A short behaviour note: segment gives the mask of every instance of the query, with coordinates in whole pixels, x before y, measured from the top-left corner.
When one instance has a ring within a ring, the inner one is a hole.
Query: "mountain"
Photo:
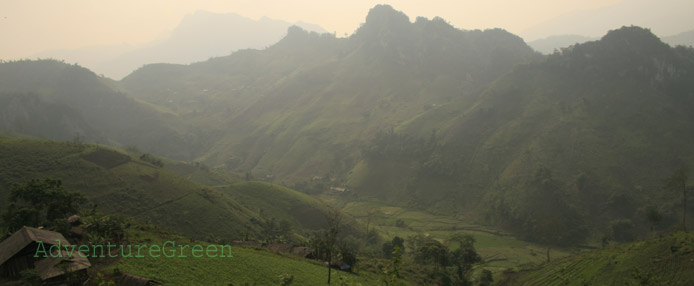
[[[587,37],[579,35],[554,35],[548,37],[528,42],[528,45],[532,47],[535,50],[543,54],[551,54],[557,50],[568,47],[572,45],[586,42],[596,40],[596,38]]]
[[[328,32],[316,25],[300,22],[293,24],[280,20],[264,17],[258,20],[249,19],[233,13],[223,14],[204,11],[198,11],[186,16],[176,28],[166,38],[158,40],[140,47],[120,46],[90,47],[73,50],[46,51],[35,56],[41,58],[53,58],[79,64],[89,68],[95,72],[116,79],[120,79],[143,65],[153,63],[171,63],[186,64],[206,60],[213,57],[225,56],[239,49],[262,49],[275,43],[283,37],[288,27],[292,25],[296,25],[308,30],[323,33]]]
[[[645,28],[625,27],[608,32],[601,40],[575,45],[542,61],[518,66],[497,80],[471,105],[440,106],[410,123],[415,129],[404,128],[377,136],[365,152],[364,161],[353,170],[349,185],[363,194],[376,194],[383,199],[407,201],[411,205],[468,215],[490,224],[503,227],[526,239],[548,243],[575,243],[604,231],[613,219],[630,219],[644,231],[644,212],[647,207],[654,207],[665,213],[670,226],[677,221],[680,197],[679,193],[663,191],[664,182],[679,166],[693,162],[694,152],[689,143],[694,139],[688,130],[692,129],[694,50],[670,47]],[[421,126],[431,126],[433,120],[440,127],[431,137],[413,136]]]
[[[370,10],[365,22],[351,37],[340,39],[292,28],[283,40],[263,51],[249,50],[187,66],[175,65],[147,65],[122,80],[124,88],[134,97],[167,108],[199,125],[200,134],[211,134],[215,143],[198,159],[209,165],[263,177],[306,191],[317,185],[311,178],[329,178],[327,185],[352,189],[352,198],[369,198],[447,214],[455,214],[510,230],[525,239],[546,243],[576,244],[607,229],[612,219],[629,219],[644,228],[643,210],[650,205],[665,211],[671,224],[676,218],[677,193],[656,192],[673,170],[691,159],[689,128],[691,104],[686,91],[691,89],[692,50],[668,47],[647,29],[631,26],[611,31],[599,40],[580,44],[545,59],[535,53],[518,37],[501,30],[462,31],[448,25],[444,20],[419,18],[414,22],[389,6],[379,5]]]
[[[75,49],[62,49],[43,51],[28,58],[45,59],[58,59],[68,63],[77,64],[88,68],[96,73],[112,78],[118,79],[135,69],[133,68],[119,66],[112,62],[113,59],[131,51],[135,50],[139,47],[125,44],[118,45],[87,46]]]
[[[543,22],[520,33],[523,38],[532,41],[554,35],[572,34],[583,35],[590,37],[599,37],[609,30],[617,27],[634,25],[649,28],[659,35],[671,35],[690,30],[694,27],[694,20],[690,17],[688,11],[694,10],[694,2],[689,1],[667,0],[656,2],[645,0],[630,0],[606,5],[593,9],[574,11]]]
[[[185,158],[191,156],[188,145],[196,141],[194,137],[188,135],[185,124],[177,120],[175,115],[160,108],[131,98],[113,81],[96,75],[92,72],[76,65],[70,65],[53,60],[21,61],[0,63],[0,100],[4,103],[0,109],[0,127],[2,131],[20,133],[48,139],[99,142],[117,146],[136,146],[146,152],[165,153],[175,158]]]
[[[690,31],[680,33],[675,35],[664,37],[662,37],[662,40],[672,46],[682,45],[685,46],[690,46],[690,47],[694,46],[694,30],[690,30]]]
[[[347,189],[334,197],[339,201],[370,200],[452,216],[505,229],[526,240],[548,244],[573,245],[600,238],[615,221],[629,220],[639,234],[648,231],[643,213],[650,207],[664,214],[663,224],[673,228],[681,214],[679,193],[662,190],[673,171],[694,160],[691,140],[694,79],[694,50],[666,45],[648,29],[633,26],[612,30],[599,40],[578,44],[547,56],[535,52],[521,38],[502,30],[459,30],[440,18],[411,18],[387,5],[378,5],[369,11],[364,24],[348,39],[290,27],[282,40],[263,50],[244,50],[192,64],[151,64],[140,68],[117,83],[100,77],[83,69],[54,62],[4,63],[3,91],[9,97],[37,93],[41,106],[12,99],[29,113],[53,109],[57,115],[34,116],[32,124],[19,125],[3,120],[8,131],[24,133],[18,126],[32,126],[36,137],[60,126],[68,131],[81,130],[115,145],[133,145],[148,153],[189,161],[226,173],[236,173],[288,186],[305,193],[318,194]],[[270,206],[247,195],[264,191],[237,192],[234,200],[256,202],[261,210]],[[222,176],[197,177],[213,185],[235,184]],[[29,66],[51,65],[43,71],[24,72]],[[63,86],[94,87],[86,90],[62,90]],[[289,221],[303,226],[307,223],[295,217]],[[292,215],[291,207],[275,215]],[[109,109],[98,103],[109,98]],[[4,112],[20,119],[12,108]],[[259,188],[257,184],[245,185],[247,189]],[[79,100],[67,100],[77,93]],[[237,189],[221,187],[220,192]]]
[[[599,38],[595,38],[577,35],[554,35],[545,38],[532,41],[527,44],[533,48],[533,49],[544,54],[550,54],[557,50],[568,47],[574,44],[585,43],[585,42],[597,40]],[[689,46],[694,46],[694,30],[685,32],[670,36],[661,37],[662,41],[674,47],[678,45]]]
[[[520,38],[503,30],[465,31],[454,28],[439,18],[432,19],[418,18],[414,23],[404,14],[389,6],[379,5],[370,11],[364,24],[349,38],[337,38],[332,35],[307,32],[297,27],[290,28],[285,38],[265,50],[242,50],[231,55],[185,66],[165,64],[144,66],[121,81],[130,96],[170,109],[187,120],[198,123],[197,130],[216,143],[198,159],[213,167],[221,167],[243,173],[250,172],[259,177],[269,177],[290,184],[317,176],[345,179],[345,175],[360,159],[361,146],[377,133],[394,128],[423,114],[433,107],[451,102],[473,103],[479,91],[517,64],[530,61],[539,57]],[[431,129],[421,131],[429,135]]]

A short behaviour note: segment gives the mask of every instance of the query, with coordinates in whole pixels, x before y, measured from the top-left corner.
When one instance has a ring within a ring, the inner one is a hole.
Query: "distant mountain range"
[[[689,12],[694,10],[694,1],[668,0],[657,1],[647,0],[629,0],[611,4],[604,4],[598,8],[571,12],[546,21],[523,31],[518,34],[528,41],[532,41],[554,35],[582,35],[594,38],[600,37],[608,30],[620,27],[633,25],[650,28],[656,35],[674,35],[694,28],[694,19]]]
[[[533,49],[544,54],[550,54],[557,50],[571,46],[571,45],[583,43],[590,41],[598,40],[600,38],[596,38],[578,35],[555,35],[549,37],[532,41],[527,44],[533,48]],[[694,30],[691,30],[674,35],[661,37],[662,41],[672,46],[682,45],[683,46],[694,46]]]
[[[579,35],[557,35],[549,37],[528,42],[528,45],[532,47],[535,50],[543,54],[552,54],[553,52],[570,46],[576,44],[584,43],[590,41],[597,40],[597,38],[593,38]]]
[[[56,50],[43,52],[34,56],[40,58],[52,58],[65,61],[69,63],[77,63],[92,70],[97,73],[115,79],[120,79],[145,64],[158,63],[172,63],[185,64],[207,60],[212,57],[226,56],[239,49],[263,49],[279,41],[286,33],[288,27],[294,25],[298,26],[306,30],[321,33],[328,32],[319,26],[302,22],[292,23],[265,17],[258,20],[249,19],[235,14],[221,14],[203,11],[199,11],[185,17],[169,36],[141,47],[119,46],[105,46],[89,47],[73,50]]]
[[[689,31],[670,36],[662,37],[662,40],[666,43],[670,44],[672,46],[681,45],[686,46],[690,46],[690,47],[694,46],[694,30],[690,30],[692,31]]]

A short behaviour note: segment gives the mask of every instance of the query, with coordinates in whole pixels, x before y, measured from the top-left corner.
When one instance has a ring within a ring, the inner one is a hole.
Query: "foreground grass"
[[[209,257],[195,258],[154,258],[150,257],[140,258],[121,259],[116,266],[120,271],[154,279],[169,285],[230,285],[243,285],[247,283],[251,285],[279,285],[281,274],[290,274],[294,276],[294,285],[325,285],[327,280],[327,268],[311,261],[307,261],[291,258],[261,250],[233,247],[231,258],[213,258]],[[364,277],[339,271],[333,271],[333,281],[338,281],[340,277],[366,285],[378,285],[377,281],[369,282],[370,280]]]
[[[280,285],[280,275],[289,274],[295,276],[292,285],[327,285],[327,268],[318,261],[300,258],[294,256],[273,253],[263,249],[232,247],[232,257],[209,257],[193,258],[190,249],[184,250],[185,258],[178,257],[168,258],[162,256],[157,258],[145,255],[145,258],[121,258],[101,271],[105,273],[112,273],[116,268],[122,273],[127,273],[156,280],[167,285]],[[151,228],[138,227],[138,229],[130,230],[131,244],[161,244],[167,240],[175,240],[177,244],[201,245],[205,247],[210,244],[198,241],[192,241],[185,238],[160,233],[155,235]],[[380,285],[379,276],[373,273],[362,273],[354,274],[332,270],[332,281],[336,284],[341,281],[364,285]]]
[[[539,269],[515,273],[507,273],[508,279],[508,285],[668,285],[694,285],[694,234],[679,232],[644,241],[625,244],[602,250],[585,253],[557,260]]]

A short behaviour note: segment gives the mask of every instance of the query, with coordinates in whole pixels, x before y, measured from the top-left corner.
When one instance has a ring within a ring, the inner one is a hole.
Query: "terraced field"
[[[694,234],[680,232],[645,241],[619,245],[611,248],[572,256],[559,259],[537,270],[520,273],[519,278],[511,279],[509,285],[525,285],[529,286],[542,285],[694,285]]]
[[[485,261],[480,267],[496,272],[500,272],[506,269],[540,264],[546,261],[547,247],[522,241],[515,238],[508,233],[474,224],[462,219],[451,217],[435,215],[421,211],[407,209],[395,206],[390,206],[374,202],[352,202],[345,205],[343,210],[366,224],[370,216],[370,223],[382,236],[390,238],[396,236],[404,238],[421,233],[425,235],[429,235],[443,242],[454,233],[463,233],[472,235],[476,240],[476,248]],[[551,259],[555,259],[569,255],[569,250],[552,248],[550,252]]]
[[[176,257],[152,257],[145,255],[141,258],[120,258],[115,261],[107,261],[103,264],[98,264],[92,271],[107,275],[107,280],[117,280],[113,272],[131,274],[156,280],[166,285],[280,285],[280,276],[286,274],[294,276],[292,285],[326,285],[327,275],[327,269],[320,261],[301,258],[287,254],[280,254],[271,252],[263,248],[231,247],[231,257],[214,257],[204,256],[197,258],[193,257],[189,247],[182,253],[176,253]],[[131,245],[160,245],[167,241],[175,241],[177,245],[200,245],[207,248],[208,243],[194,240],[170,234],[166,231],[151,225],[137,225],[127,230]],[[332,283],[340,286],[343,281],[347,285],[380,285],[380,276],[374,273],[362,271],[357,273],[350,273],[339,271],[332,271]]]
[[[48,178],[61,179],[66,190],[83,193],[98,210],[110,214],[117,214],[136,218],[141,221],[156,221],[159,225],[168,227],[193,238],[202,239],[211,234],[232,238],[241,238],[240,234],[247,230],[244,225],[254,214],[227,195],[214,189],[187,179],[175,173],[130,156],[122,150],[102,145],[0,137],[0,204],[0,209],[8,203],[7,199],[13,183],[19,183],[38,178]]]

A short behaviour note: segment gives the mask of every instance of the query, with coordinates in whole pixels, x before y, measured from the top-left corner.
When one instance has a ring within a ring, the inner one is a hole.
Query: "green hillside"
[[[247,230],[248,220],[255,215],[228,196],[213,189],[185,179],[174,173],[132,157],[116,149],[99,145],[12,138],[2,137],[0,141],[0,156],[2,163],[0,167],[0,203],[6,205],[10,188],[13,183],[21,183],[34,178],[61,178],[66,189],[81,192],[103,212],[133,217],[143,221],[151,221],[159,225],[168,227],[193,238],[203,238],[211,234],[229,239],[238,238]]]
[[[667,226],[678,220],[681,193],[664,190],[665,182],[678,167],[693,163],[692,130],[694,49],[672,48],[663,43],[648,30],[636,27],[626,27],[610,32],[600,40],[579,45],[540,62],[517,66],[486,89],[475,104],[442,106],[418,117],[392,132],[385,132],[375,137],[363,151],[364,159],[351,173],[348,185],[362,194],[446,213],[471,215],[481,221],[513,231],[523,238],[546,243],[576,243],[608,232],[610,220],[631,219],[643,233],[648,228],[643,215],[646,208],[655,207],[666,214]],[[422,126],[432,126],[435,121],[441,128],[429,136],[418,135]]]
[[[270,220],[276,223],[286,219],[292,226],[291,231],[301,235],[306,235],[324,228],[329,206],[317,199],[290,189],[263,182],[234,183],[212,187],[193,181],[237,182],[241,179],[230,174],[218,173],[166,159],[163,168],[129,155],[121,150],[101,145],[0,137],[0,157],[3,163],[0,169],[0,205],[6,205],[12,183],[21,183],[34,178],[61,178],[65,188],[83,193],[97,209],[106,213],[122,215],[169,228],[189,237],[214,241],[228,241],[245,238],[262,240],[266,238],[262,232]],[[346,217],[344,234],[359,235],[354,228],[354,221]]]
[[[694,274],[692,270],[694,266],[694,234],[680,233],[665,235],[650,240],[615,246],[607,249],[585,253],[556,260],[540,269],[506,274],[509,279],[504,285],[644,285],[692,285],[694,281]]]
[[[103,78],[84,68],[53,60],[0,62],[0,118],[0,130],[31,135],[41,138],[67,141],[96,142],[117,146],[136,146],[146,152],[165,153],[169,156],[179,159],[189,159],[194,156],[190,149],[198,143],[193,136],[188,136],[190,131],[182,121],[177,120],[176,116],[162,108],[129,97],[116,82]]]
[[[301,229],[319,230],[325,227],[325,215],[328,210],[327,206],[322,202],[308,195],[286,188],[268,183],[260,182],[244,182],[220,189],[225,193],[230,195],[233,199],[259,213],[259,215],[274,218],[278,220],[287,220],[295,226]]]

